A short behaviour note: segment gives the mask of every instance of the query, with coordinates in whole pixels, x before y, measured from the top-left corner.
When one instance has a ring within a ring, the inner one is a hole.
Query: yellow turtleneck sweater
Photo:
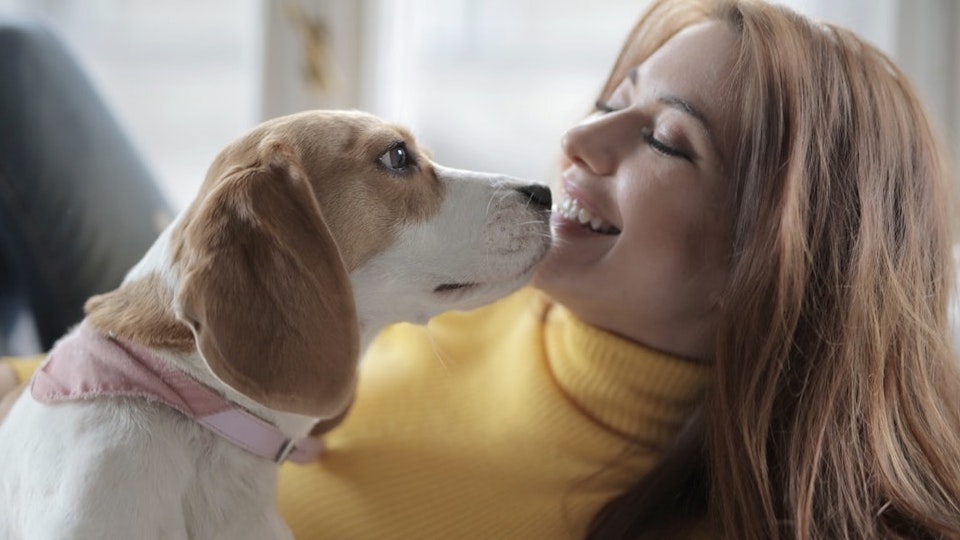
[[[424,327],[400,325],[387,329],[373,344],[364,361],[356,401],[346,421],[326,436],[327,452],[313,465],[284,464],[280,472],[279,501],[281,510],[297,539],[534,539],[581,538],[592,516],[608,499],[634,483],[654,464],[702,395],[710,377],[710,367],[668,357],[582,323],[563,307],[546,303],[537,292],[527,288],[495,304],[471,312],[445,314]]]

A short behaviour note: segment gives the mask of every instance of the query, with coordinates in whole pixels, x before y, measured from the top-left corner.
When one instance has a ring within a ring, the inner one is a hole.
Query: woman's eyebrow
[[[687,114],[697,120],[715,151],[719,154],[719,148],[716,143],[710,124],[706,117],[701,111],[686,100],[678,96],[671,94],[660,94],[657,99],[659,103],[663,104]]]

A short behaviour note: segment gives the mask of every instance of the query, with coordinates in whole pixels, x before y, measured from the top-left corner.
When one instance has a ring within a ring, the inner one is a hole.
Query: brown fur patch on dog
[[[195,349],[195,341],[191,330],[183,323],[177,319],[173,311],[173,298],[172,293],[159,275],[152,274],[144,278],[124,284],[114,291],[92,297],[84,304],[88,323],[98,331],[147,346],[166,349],[178,352],[188,352]]]

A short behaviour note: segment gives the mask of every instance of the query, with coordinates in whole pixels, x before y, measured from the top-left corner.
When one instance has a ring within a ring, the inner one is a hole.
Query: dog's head
[[[359,112],[312,111],[275,119],[258,126],[224,149],[213,163],[197,197],[117,290],[89,301],[88,317],[99,328],[150,345],[171,348],[196,348],[211,371],[230,387],[272,409],[315,416],[328,417],[343,409],[353,390],[361,331],[374,331],[394,321],[421,321],[444,310],[474,307],[521,287],[549,245],[548,190],[500,177],[443,168],[433,163],[406,130]],[[131,295],[155,299],[130,301]]]

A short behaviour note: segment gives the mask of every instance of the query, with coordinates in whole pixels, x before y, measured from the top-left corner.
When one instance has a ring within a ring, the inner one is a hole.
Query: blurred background
[[[211,159],[223,145],[262,119],[308,108],[360,108],[411,126],[440,162],[454,166],[495,171],[544,181],[551,173],[563,131],[588,111],[623,38],[647,2],[639,0],[0,0],[0,15],[29,14],[45,20],[66,41],[160,183],[173,208],[182,208],[195,192]],[[808,15],[850,27],[894,57],[913,79],[954,149],[960,116],[956,106],[960,75],[960,4],[954,0],[784,0],[786,4]]]

